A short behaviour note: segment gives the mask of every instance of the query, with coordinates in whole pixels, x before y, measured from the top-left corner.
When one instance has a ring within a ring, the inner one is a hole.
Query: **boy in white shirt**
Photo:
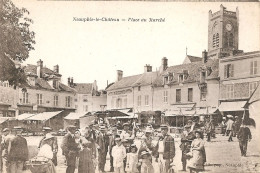
[[[112,149],[113,164],[115,173],[124,173],[124,161],[123,163],[125,156],[126,158],[126,150],[124,146],[122,144],[120,136],[116,136],[115,140],[116,144]]]

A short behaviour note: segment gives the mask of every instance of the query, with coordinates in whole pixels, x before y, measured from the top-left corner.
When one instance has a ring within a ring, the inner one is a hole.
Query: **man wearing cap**
[[[226,129],[226,133],[229,137],[228,140],[229,142],[234,140],[232,140],[233,125],[234,122],[231,117],[233,116],[231,115],[229,116],[227,117],[229,117],[226,124],[227,125]]]
[[[104,172],[104,168],[106,161],[106,155],[108,150],[106,144],[106,127],[104,126],[100,126],[100,132],[98,136],[97,137],[98,153],[98,160],[99,164],[98,162],[99,171]]]
[[[8,164],[7,163],[7,159],[8,145],[7,145],[9,142],[11,136],[12,138],[12,135],[10,135],[10,129],[6,128],[5,128],[2,133],[1,148],[1,163],[2,163],[0,172],[3,171],[5,173],[7,173]]]
[[[182,171],[186,171],[187,159],[187,158],[186,154],[190,152],[191,144],[193,140],[194,139],[195,139],[194,133],[192,132],[189,133],[191,127],[192,126],[188,124],[184,126],[184,130],[181,136],[181,143],[180,148],[182,152],[182,155],[181,159],[183,168]]]
[[[126,139],[134,139],[134,134],[128,129],[130,128],[128,123],[124,123],[123,126],[123,130],[120,136],[120,137],[122,140],[122,141]]]
[[[78,145],[75,140],[74,135],[74,134],[76,130],[76,126],[68,126],[67,129],[67,133],[63,138],[63,140],[61,146],[62,152],[64,156],[65,154],[67,166],[66,173],[74,173],[76,164],[76,158],[80,149]]]
[[[249,128],[246,125],[245,121],[243,120],[242,124],[239,130],[237,137],[239,141],[240,150],[241,152],[241,156],[246,156],[247,148],[248,141],[249,142],[250,142],[252,138],[251,132]]]
[[[53,156],[52,161],[55,166],[57,166],[57,156],[58,148],[57,137],[53,136],[50,132],[53,130],[49,127],[43,127],[43,130],[44,136],[41,140],[39,144],[39,148],[38,146],[39,150],[43,145],[48,144],[50,147],[51,145],[52,153],[53,151]]]
[[[172,163],[175,155],[175,146],[174,139],[172,136],[168,135],[168,126],[166,125],[160,125],[161,129],[162,137],[161,136],[158,142],[158,150],[159,158],[158,160],[160,168],[160,172],[163,173],[167,173],[170,167],[170,163]]]
[[[117,128],[118,127],[114,126],[112,128],[112,134],[113,135],[109,136],[109,147],[110,161],[110,172],[114,172],[113,161],[112,153],[112,149],[116,144],[115,139],[118,134],[117,133]]]
[[[236,137],[239,131],[241,124],[241,120],[237,117],[239,116],[235,116],[234,127],[233,137]]]
[[[14,127],[13,129],[14,137],[10,138],[9,142],[8,143],[7,159],[9,166],[8,165],[9,169],[8,171],[11,173],[22,173],[23,167],[26,160],[27,162],[28,158],[28,148],[26,139],[23,137],[21,135],[23,129],[20,127]]]

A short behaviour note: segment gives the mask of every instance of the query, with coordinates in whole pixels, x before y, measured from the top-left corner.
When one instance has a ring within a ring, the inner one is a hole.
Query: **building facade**
[[[76,94],[74,99],[76,112],[79,113],[86,114],[84,113],[99,111],[104,111],[106,110],[107,100],[106,91],[103,90],[99,91],[98,89],[97,82],[95,81],[92,83],[74,83],[73,78],[68,78],[68,86],[69,86],[76,90]]]

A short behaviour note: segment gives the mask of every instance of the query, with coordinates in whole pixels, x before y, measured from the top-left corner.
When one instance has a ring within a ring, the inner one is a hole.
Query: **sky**
[[[123,76],[128,76],[143,73],[144,69],[144,65],[149,64],[153,67],[153,72],[160,67],[162,57],[167,57],[169,66],[181,64],[185,58],[186,52],[186,46],[188,55],[201,56],[203,50],[207,50],[208,36],[208,13],[211,9],[213,13],[219,11],[221,3],[230,11],[235,11],[237,6],[239,10],[239,48],[245,52],[260,50],[260,4],[256,2],[239,2],[234,3],[228,2],[145,2],[111,1],[107,2],[103,1],[46,1],[24,0],[12,0],[19,7],[24,7],[31,12],[29,16],[34,22],[30,28],[36,33],[36,39],[35,50],[30,52],[30,57],[26,60],[25,64],[36,64],[39,59],[43,60],[43,65],[52,69],[54,65],[58,64],[62,75],[62,81],[66,83],[68,77],[73,77],[75,83],[91,83],[96,79],[99,89],[104,89],[108,83],[114,82],[116,78],[116,70],[123,70]],[[84,22],[80,21],[73,21],[74,17],[76,18],[99,17],[124,19],[127,21],[112,22],[88,21]],[[156,18],[165,18],[165,22],[136,22],[128,21],[129,18],[141,19]]]

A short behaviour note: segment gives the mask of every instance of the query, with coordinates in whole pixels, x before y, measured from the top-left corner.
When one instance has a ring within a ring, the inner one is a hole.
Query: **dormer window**
[[[164,79],[164,84],[168,84],[169,81],[168,76],[165,76]]]
[[[53,80],[53,88],[58,89],[59,85],[58,80]]]
[[[206,77],[206,71],[202,71],[200,77],[200,83],[205,83]]]
[[[179,81],[178,79],[179,83],[182,83],[184,80],[184,74],[180,74],[179,77]]]

